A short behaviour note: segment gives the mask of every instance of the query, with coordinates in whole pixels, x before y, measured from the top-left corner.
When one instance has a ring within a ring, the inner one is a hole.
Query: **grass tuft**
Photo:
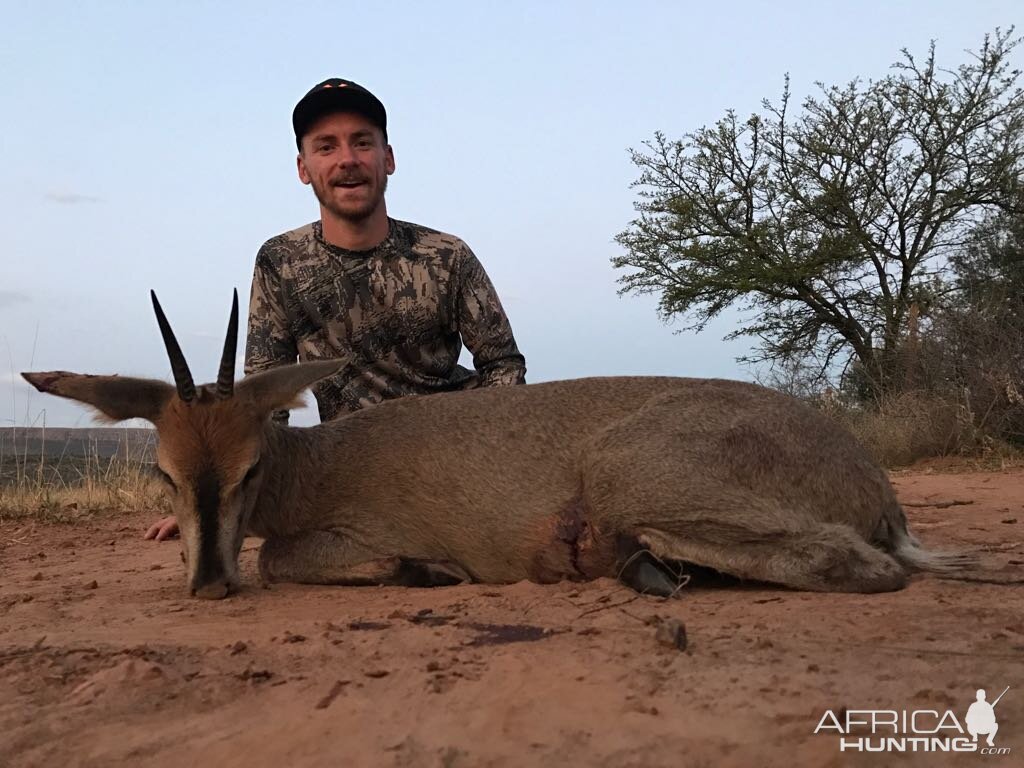
[[[40,439],[29,439],[28,431],[16,431],[14,441],[0,442],[0,522],[32,520],[43,522],[77,522],[99,514],[144,511],[160,514],[168,513],[170,505],[163,483],[154,475],[152,463],[146,451],[125,452],[125,456],[101,456],[97,447],[92,443],[84,455],[75,455],[66,447],[57,454],[49,448],[39,452]]]

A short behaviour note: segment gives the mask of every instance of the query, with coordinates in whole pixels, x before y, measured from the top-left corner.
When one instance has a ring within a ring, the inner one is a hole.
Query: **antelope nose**
[[[229,591],[228,585],[225,579],[209,583],[192,590],[193,596],[203,599],[222,599],[226,597]]]

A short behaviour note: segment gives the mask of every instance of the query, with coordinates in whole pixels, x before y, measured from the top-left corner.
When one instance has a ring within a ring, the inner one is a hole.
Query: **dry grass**
[[[906,393],[871,406],[847,407],[835,401],[818,403],[824,412],[851,431],[879,463],[888,468],[905,467],[927,460],[942,459],[944,464],[955,464],[978,469],[999,469],[1024,461],[1024,454],[1019,448],[997,440],[975,428],[973,416],[959,403],[932,396],[925,396],[915,393]]]
[[[0,523],[16,520],[34,520],[50,522],[75,522],[103,513],[150,511],[156,514],[164,513],[170,508],[163,484],[154,476],[150,465],[144,461],[103,458],[96,454],[83,457],[66,456],[20,455],[15,452],[0,456]]]
[[[878,462],[887,467],[906,466],[924,458],[944,456],[956,451],[961,441],[956,406],[942,401],[925,399],[910,395],[901,395],[874,406],[833,410],[830,415],[849,429]]]

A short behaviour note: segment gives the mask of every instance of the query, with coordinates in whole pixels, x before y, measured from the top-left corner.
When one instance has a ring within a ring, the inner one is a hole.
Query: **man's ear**
[[[305,185],[309,185],[311,182],[311,177],[305,164],[301,151],[297,156],[297,170],[300,181]]]
[[[245,377],[236,386],[234,396],[247,399],[257,410],[266,413],[298,407],[298,396],[305,389],[320,380],[341,372],[348,364],[348,359],[335,359],[286,365],[274,368]]]
[[[170,399],[176,395],[175,387],[163,381],[114,376],[98,376],[58,371],[46,372],[22,372],[22,376],[39,391],[74,400],[94,408],[107,420],[118,421],[133,418],[142,418],[154,423]]]

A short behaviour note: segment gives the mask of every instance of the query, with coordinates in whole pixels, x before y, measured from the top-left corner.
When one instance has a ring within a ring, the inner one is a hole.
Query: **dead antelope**
[[[236,295],[216,384],[197,386],[154,293],[153,302],[176,382],[55,372],[22,374],[39,390],[89,404],[111,421],[139,417],[152,422],[158,431],[157,466],[170,489],[182,536],[190,590],[200,597],[221,598],[239,585],[237,561],[244,534],[262,536],[259,570],[267,581],[354,585],[583,580],[615,575],[638,590],[665,595],[676,589],[675,566],[687,562],[748,579],[819,591],[876,592],[902,588],[910,570],[957,570],[958,556],[924,552],[917,544],[885,474],[848,433],[809,407],[774,391],[738,381],[670,378],[592,378],[397,399],[309,429],[280,426],[269,418],[275,410],[295,407],[301,390],[343,369],[344,361],[308,362],[270,370],[233,382],[239,317]]]

